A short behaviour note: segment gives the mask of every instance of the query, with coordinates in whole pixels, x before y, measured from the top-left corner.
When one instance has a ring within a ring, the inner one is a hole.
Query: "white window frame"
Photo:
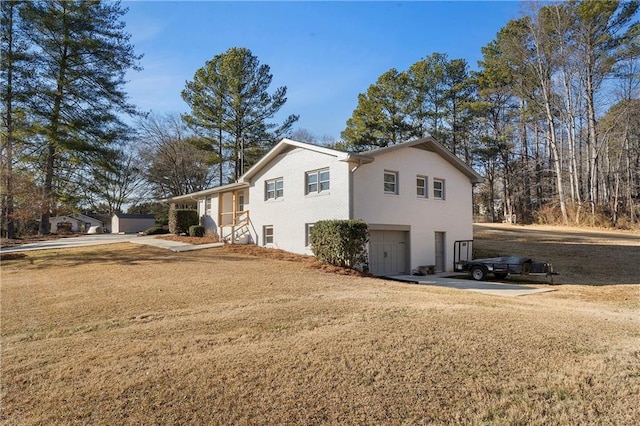
[[[263,236],[264,246],[271,245],[273,245],[274,239],[274,229],[273,225],[264,225],[263,228]]]
[[[383,183],[384,193],[391,195],[399,195],[399,173],[396,171],[385,170],[384,173]],[[393,182],[388,181],[386,176],[393,176]],[[393,185],[393,190],[389,190],[387,185]]]
[[[446,198],[446,190],[445,181],[444,179],[440,179],[434,178],[433,181],[433,195],[434,199],[439,200],[445,200]],[[435,187],[439,184],[440,188]]]
[[[428,198],[429,194],[429,186],[428,177],[424,175],[417,175],[416,178],[416,196],[419,198]],[[424,181],[422,185],[419,184],[419,180],[420,180]],[[422,194],[420,194],[420,190],[422,190]]]
[[[282,198],[284,194],[284,181],[282,177],[273,179],[265,180],[265,200],[275,199]],[[269,187],[272,186],[272,189]]]
[[[240,193],[237,197],[237,208],[239,212],[244,212],[245,210],[245,195],[244,193]]]
[[[309,248],[310,246],[311,248],[311,233],[315,223],[309,223],[305,224],[305,247]]]
[[[211,216],[213,210],[212,205],[213,207],[213,196],[207,196],[205,199],[205,215],[207,216]]]
[[[330,172],[329,168],[324,168],[326,169],[322,169],[306,172],[305,175],[305,186],[306,184],[305,193],[307,194],[322,193],[330,190]]]

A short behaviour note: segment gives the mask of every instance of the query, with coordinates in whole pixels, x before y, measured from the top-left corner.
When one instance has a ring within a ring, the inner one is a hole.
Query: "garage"
[[[388,276],[406,274],[409,272],[407,267],[408,251],[408,231],[386,230],[371,230],[369,234],[369,269],[372,274],[378,276]]]

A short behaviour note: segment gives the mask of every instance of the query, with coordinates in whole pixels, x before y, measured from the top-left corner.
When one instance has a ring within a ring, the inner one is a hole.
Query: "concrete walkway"
[[[225,244],[220,242],[219,243],[197,244],[192,244],[168,240],[154,237],[155,236],[143,236],[130,240],[130,242],[137,244],[147,245],[170,250],[174,252],[182,252],[205,249],[210,248],[221,247]]]
[[[549,288],[539,288],[516,284],[503,283],[483,281],[477,281],[470,279],[465,279],[466,274],[445,273],[441,274],[422,276],[402,275],[387,277],[389,279],[396,281],[406,282],[423,285],[433,285],[442,287],[473,291],[486,294],[509,297],[521,296],[541,293],[555,291],[555,289]]]

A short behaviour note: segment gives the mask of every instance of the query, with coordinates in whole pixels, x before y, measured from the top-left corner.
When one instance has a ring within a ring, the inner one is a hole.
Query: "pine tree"
[[[40,224],[40,232],[46,235],[49,231],[49,217],[55,205],[56,195],[55,182],[64,164],[88,164],[96,158],[113,155],[112,145],[126,136],[128,128],[122,121],[120,113],[135,114],[135,108],[128,103],[124,89],[126,72],[130,69],[139,69],[138,62],[141,57],[135,54],[122,19],[127,10],[120,7],[120,2],[102,1],[83,1],[44,0],[27,3],[21,14],[28,39],[32,44],[37,72],[33,84],[36,90],[30,106],[30,113],[39,124],[42,136],[39,140],[44,172],[43,185],[43,201]]]
[[[361,151],[396,144],[421,136],[420,127],[416,125],[410,103],[409,80],[406,73],[391,69],[380,76],[377,81],[368,88],[367,92],[358,96],[358,104],[341,135],[350,150]]]
[[[30,71],[28,66],[29,58],[27,43],[21,30],[19,10],[24,6],[24,2],[12,1],[2,1],[0,5],[0,23],[1,33],[0,70],[2,77],[0,81],[0,92],[3,100],[2,109],[2,136],[0,163],[0,168],[2,176],[2,222],[6,230],[6,237],[11,238],[16,238],[16,230],[14,214],[14,165],[16,151],[28,128],[24,111],[26,102],[29,96],[28,85]]]
[[[184,120],[204,134],[210,143],[209,150],[216,153],[219,158],[220,184],[223,176],[223,162],[230,163],[232,181],[236,180],[285,134],[298,119],[298,115],[289,115],[282,124],[268,123],[286,103],[286,86],[280,87],[271,94],[267,93],[273,77],[267,64],[262,64],[247,48],[231,48],[224,53],[216,56],[196,72],[192,81],[187,82],[182,94],[183,100],[191,107],[191,113],[183,116]]]

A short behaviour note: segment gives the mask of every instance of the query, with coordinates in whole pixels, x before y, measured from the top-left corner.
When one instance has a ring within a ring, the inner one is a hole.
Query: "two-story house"
[[[369,271],[375,275],[390,275],[407,274],[420,265],[435,265],[437,271],[453,270],[453,241],[472,239],[472,186],[483,180],[476,172],[431,137],[356,154],[286,139],[281,141],[235,183],[165,200],[180,204],[195,203],[206,229],[231,242],[248,242],[302,254],[311,254],[309,235],[315,222],[328,219],[361,219],[368,223],[370,231],[369,254]]]

